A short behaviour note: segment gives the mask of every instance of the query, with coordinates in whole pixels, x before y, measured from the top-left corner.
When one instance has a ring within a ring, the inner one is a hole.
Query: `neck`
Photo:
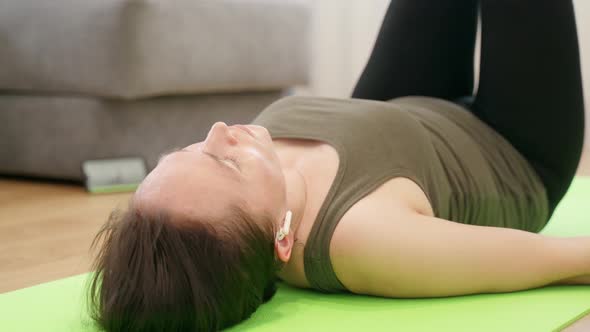
[[[284,169],[284,173],[286,185],[287,199],[287,207],[292,213],[291,230],[296,235],[304,216],[307,204],[307,185],[303,174],[295,167]]]

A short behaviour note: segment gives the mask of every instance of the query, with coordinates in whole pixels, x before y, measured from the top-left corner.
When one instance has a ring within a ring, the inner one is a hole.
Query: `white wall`
[[[317,95],[336,97],[345,97],[349,96],[366,62],[371,50],[386,9],[390,0],[315,0],[311,3],[314,8],[313,26],[312,31],[313,49],[310,93]],[[590,149],[590,87],[590,0],[574,0],[576,11],[581,51],[586,103],[587,107],[586,126],[587,130],[586,139],[588,149]],[[476,60],[476,80],[479,66]],[[479,59],[478,52],[475,58]]]
[[[345,97],[350,95],[354,84],[364,66],[369,55],[386,9],[390,0],[315,0],[311,2],[314,12],[312,35],[313,48],[311,80],[311,92],[314,94],[333,97]]]

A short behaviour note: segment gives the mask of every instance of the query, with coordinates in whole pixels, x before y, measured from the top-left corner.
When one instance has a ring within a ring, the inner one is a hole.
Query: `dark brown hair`
[[[103,242],[93,264],[96,273],[91,275],[88,286],[89,314],[101,328],[110,331],[216,331],[234,325],[247,318],[263,303],[270,299],[276,291],[276,273],[281,267],[274,254],[274,236],[276,227],[271,219],[255,221],[240,208],[233,208],[229,217],[222,221],[173,220],[172,215],[164,211],[155,215],[145,215],[130,206],[127,211],[115,210],[95,237],[91,248],[96,248],[98,242]]]

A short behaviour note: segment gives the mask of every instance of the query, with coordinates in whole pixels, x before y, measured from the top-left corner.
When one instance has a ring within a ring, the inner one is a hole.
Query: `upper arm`
[[[332,239],[330,255],[335,272],[344,286],[354,293],[392,297],[430,297],[492,292],[503,292],[538,287],[565,278],[568,273],[573,274],[573,265],[564,261],[564,257],[556,243],[549,238],[538,234],[513,229],[468,225],[419,214],[407,208],[384,208],[378,201],[361,201],[345,214],[343,221],[348,220],[337,227]],[[561,270],[555,266],[567,266]]]

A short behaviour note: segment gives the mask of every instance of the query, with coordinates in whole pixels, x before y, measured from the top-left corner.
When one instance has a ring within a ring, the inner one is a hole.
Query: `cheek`
[[[277,204],[285,199],[285,182],[283,173],[279,163],[272,160],[264,159],[260,159],[256,165],[252,165],[250,176],[248,177],[251,182],[250,187],[253,198],[266,202],[260,204]]]
[[[244,158],[251,170],[261,176],[268,177],[273,177],[282,176],[282,172],[279,160],[276,154],[273,149],[269,149],[264,147],[250,147],[244,150]]]
[[[251,146],[243,150],[244,166],[244,170],[246,178],[252,187],[257,187],[256,193],[275,196],[281,194],[278,190],[284,190],[285,185],[284,181],[284,177],[278,156],[275,152],[273,147],[262,144],[263,145]]]
[[[258,187],[267,192],[270,192],[274,195],[276,195],[278,190],[283,189],[285,185],[284,180],[284,176],[281,168],[278,164],[268,160],[263,160],[265,161],[257,166],[254,171],[253,178],[256,182]]]

